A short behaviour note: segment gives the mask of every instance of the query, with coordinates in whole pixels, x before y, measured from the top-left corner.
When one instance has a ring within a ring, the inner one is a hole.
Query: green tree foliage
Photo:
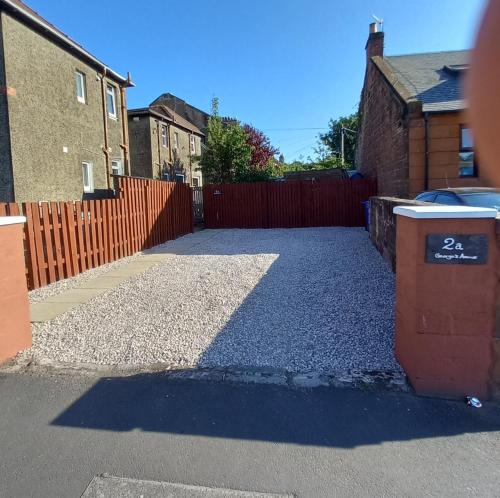
[[[315,150],[318,156],[319,161],[327,160],[329,161],[333,158],[337,159],[332,163],[339,165],[329,167],[341,167],[341,161],[338,161],[341,151],[341,129],[343,127],[350,131],[344,132],[344,167],[349,168],[354,167],[356,141],[359,127],[359,117],[357,113],[354,113],[349,116],[341,117],[335,120],[331,118],[328,124],[328,130],[325,134],[320,134],[317,148]]]
[[[327,156],[323,157],[319,157],[313,160],[310,156],[306,159],[299,157],[299,159],[291,163],[283,164],[281,168],[281,172],[292,171],[304,171],[324,169],[341,168],[341,159],[337,156]]]
[[[207,131],[207,141],[205,150],[199,159],[202,173],[206,182],[213,183],[229,183],[237,181],[243,176],[249,165],[251,160],[251,147],[247,142],[247,138],[246,134],[239,124],[235,122],[223,123],[218,111],[218,99],[214,97],[212,104],[212,113],[209,119]]]
[[[261,132],[249,125],[242,127],[237,120],[224,120],[219,116],[218,107],[218,99],[214,98],[212,102],[212,113],[208,123],[207,134],[207,141],[204,153],[198,158],[205,181],[209,183],[225,183],[266,181],[281,174],[278,161],[274,160],[274,154],[279,151],[271,146],[269,139]]]

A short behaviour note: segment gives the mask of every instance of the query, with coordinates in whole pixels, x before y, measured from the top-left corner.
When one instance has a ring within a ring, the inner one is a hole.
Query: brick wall
[[[401,205],[427,205],[428,203],[393,197],[370,197],[370,238],[373,244],[391,267],[394,273],[396,270],[396,225],[397,217],[393,212],[393,207]]]
[[[495,327],[492,346],[493,361],[492,376],[492,386],[493,396],[500,399],[500,219],[497,217],[496,224],[497,259],[497,277],[498,279],[496,289],[496,314]]]
[[[369,59],[360,104],[361,129],[358,138],[356,157],[356,167],[365,177],[378,177],[378,191],[380,195],[389,195],[399,197],[407,197],[409,192],[408,173],[408,118],[404,115],[405,106],[396,95],[373,62]]]

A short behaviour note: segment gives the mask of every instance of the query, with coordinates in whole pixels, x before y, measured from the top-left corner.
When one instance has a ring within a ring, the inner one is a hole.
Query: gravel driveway
[[[348,369],[399,370],[393,354],[394,316],[394,276],[372,245],[362,228],[313,228],[308,229],[246,230],[205,230],[157,247],[154,251],[170,253],[166,261],[122,283],[116,288],[49,322],[33,325],[33,348],[22,354],[38,362],[89,363],[104,365],[148,365],[162,363],[166,368],[208,366],[276,367],[294,371],[314,371],[325,372]]]

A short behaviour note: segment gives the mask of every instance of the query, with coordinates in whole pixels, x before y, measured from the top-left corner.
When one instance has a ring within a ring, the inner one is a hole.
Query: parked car
[[[456,188],[438,189],[421,193],[414,199],[416,200],[429,202],[448,205],[457,205],[493,208],[500,212],[500,189],[492,188],[485,188],[466,187],[462,188]]]

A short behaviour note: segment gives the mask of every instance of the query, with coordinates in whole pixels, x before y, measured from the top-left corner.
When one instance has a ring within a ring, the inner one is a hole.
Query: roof
[[[35,11],[25,4],[20,0],[0,0],[0,10],[5,10],[34,28],[44,35],[56,40],[68,50],[78,56],[95,66],[97,66],[105,72],[107,76],[119,82],[130,86],[134,86],[129,79],[122,76],[112,70],[102,62],[87,51],[83,47],[41,16]]]
[[[148,105],[152,106],[165,105],[170,110],[189,122],[197,128],[197,129],[202,130],[206,129],[208,124],[209,114],[190,104],[184,100],[168,92],[161,95]]]
[[[167,92],[160,95],[160,96],[155,99],[151,105],[158,105],[155,103],[159,102],[158,103],[162,100],[169,99],[175,100],[208,117],[211,115],[205,111],[202,110],[180,98],[169,92]]]
[[[128,116],[134,116],[147,114],[152,115],[170,122],[173,124],[199,135],[204,136],[203,132],[194,125],[164,105],[156,105],[145,108],[129,109]]]
[[[151,106],[151,108],[157,111],[166,115],[169,115],[173,122],[173,123],[194,133],[198,134],[202,136],[204,135],[198,127],[193,124],[165,105],[158,105],[156,106]]]
[[[467,70],[470,51],[466,50],[391,56],[371,58],[399,95],[406,101],[421,101],[423,112],[434,112],[457,111],[465,109],[466,105],[463,95],[462,81],[463,73]]]

